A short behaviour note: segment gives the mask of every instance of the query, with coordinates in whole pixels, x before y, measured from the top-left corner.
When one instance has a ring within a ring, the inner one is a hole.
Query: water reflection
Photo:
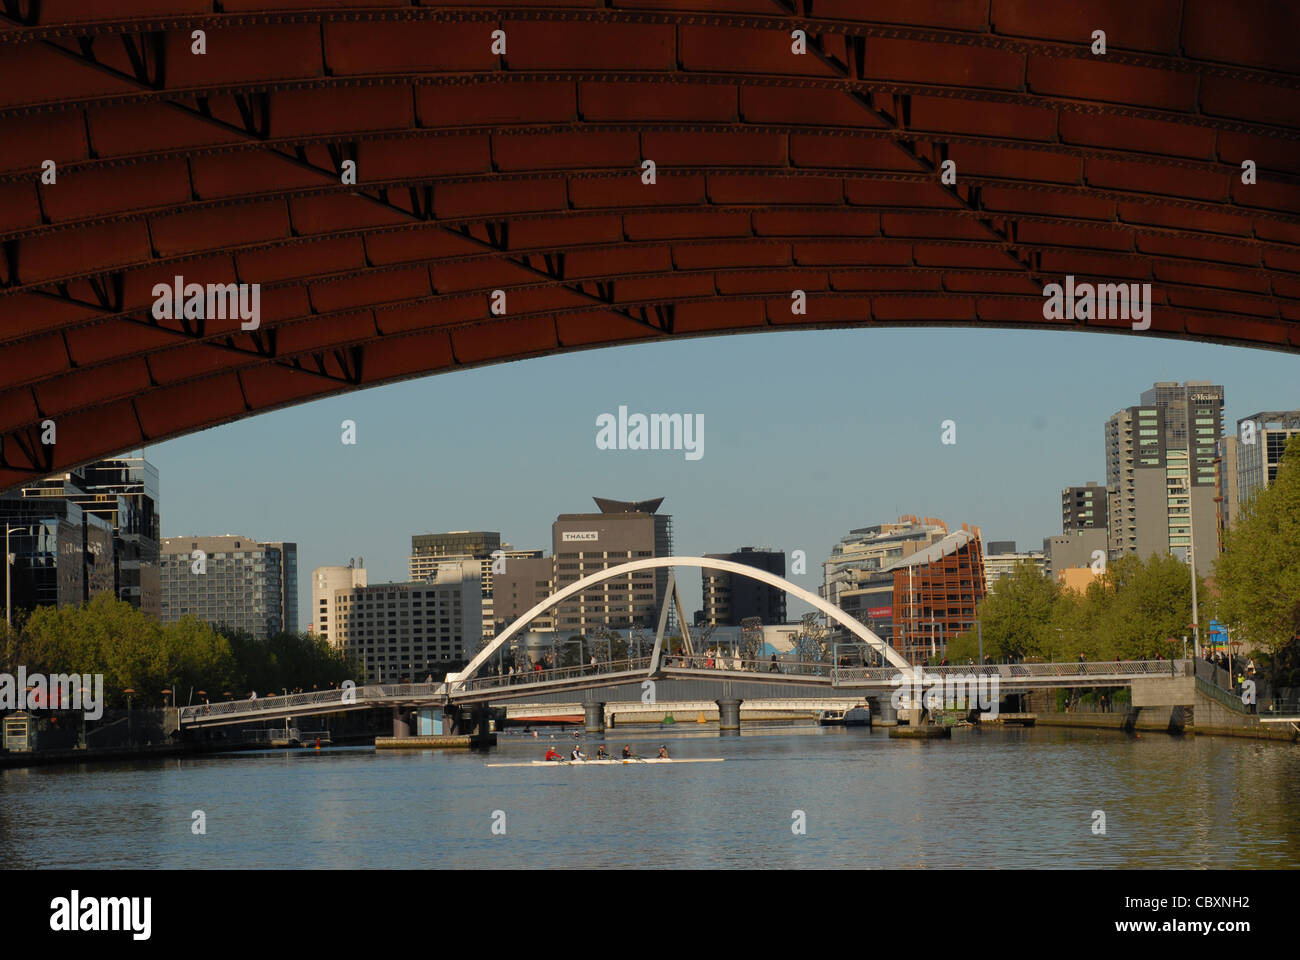
[[[1290,867],[1299,860],[1300,829],[1291,798],[1300,793],[1300,752],[1290,745],[1213,738],[1127,737],[1110,732],[1041,729],[959,729],[951,741],[890,741],[883,730],[753,727],[737,739],[706,731],[610,731],[609,746],[651,755],[663,741],[677,757],[724,756],[724,764],[487,769],[483,761],[536,760],[550,740],[506,736],[493,754],[376,752],[365,748],[261,752],[108,766],[31,768],[0,772],[0,864],[8,868],[58,867],[284,868],[487,867],[911,867],[915,868]],[[191,813],[205,811],[207,835],[193,835]],[[491,831],[497,809],[506,814],[506,836]],[[1096,810],[1106,813],[1106,835],[1092,831]],[[798,810],[806,817],[806,835],[792,831]]]

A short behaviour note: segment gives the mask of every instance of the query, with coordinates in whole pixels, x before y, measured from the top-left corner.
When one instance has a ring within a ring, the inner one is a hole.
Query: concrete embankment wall
[[[0,753],[0,769],[59,764],[72,764],[131,761],[215,753],[220,753],[266,749],[267,744],[245,743],[208,744],[204,743],[178,743],[176,744],[115,748],[63,749]]]
[[[1300,739],[1300,733],[1289,723],[1261,723],[1256,715],[1244,715],[1225,706],[1198,691],[1196,700],[1194,732],[1199,735],[1216,736],[1229,736],[1295,742]]]
[[[1109,713],[1073,712],[1067,713],[1054,711],[1055,697],[1050,693],[1032,695],[1030,702],[1031,710],[1037,712],[1037,725],[1083,728],[1121,730],[1129,729],[1141,732],[1163,732],[1205,736],[1226,736],[1300,743],[1300,731],[1288,723],[1261,723],[1258,716],[1243,713],[1222,703],[1198,689],[1191,691],[1192,709],[1187,711],[1181,706],[1145,706],[1140,709],[1134,724],[1127,726],[1128,714],[1126,706]]]
[[[1104,713],[1056,713],[1038,712],[1035,725],[1115,730],[1119,731],[1124,729],[1127,718],[1126,712]],[[1139,732],[1171,732],[1171,716],[1173,707],[1143,709],[1138,715],[1137,722],[1130,728]],[[1178,732],[1176,728],[1172,732]]]

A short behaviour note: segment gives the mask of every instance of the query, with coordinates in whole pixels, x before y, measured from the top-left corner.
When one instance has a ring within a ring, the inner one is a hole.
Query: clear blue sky
[[[506,364],[386,386],[257,417],[150,447],[145,454],[160,468],[162,535],[233,533],[299,543],[301,626],[309,620],[311,569],[363,555],[371,583],[404,579],[412,533],[495,529],[517,547],[550,549],[550,525],[558,513],[593,511],[592,495],[628,499],[666,497],[661,511],[673,514],[677,554],[704,554],[750,545],[807,551],[808,574],[791,578],[814,590],[830,548],[849,530],[911,513],[981,526],[986,540],[1016,540],[1023,550],[1060,531],[1059,492],[1064,486],[1104,480],[1103,422],[1157,380],[1206,379],[1226,386],[1226,423],[1262,410],[1300,408],[1300,357],[1125,334],[898,329],[778,332],[621,347]],[[704,414],[704,457],[691,463],[679,452],[597,450],[596,417],[624,405],[632,412]],[[682,587],[689,611],[699,605],[700,578],[688,574]],[[339,442],[344,418],[357,421],[357,445]],[[945,418],[957,421],[957,444],[940,443]]]

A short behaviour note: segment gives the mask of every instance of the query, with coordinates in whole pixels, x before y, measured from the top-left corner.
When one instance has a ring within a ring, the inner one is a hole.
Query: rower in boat
[[[547,761],[558,761],[562,760],[562,756],[552,747],[549,747],[544,759]]]
[[[633,755],[631,751],[630,745],[625,745],[622,751],[622,759],[631,759]]]
[[[609,759],[601,760],[589,760],[583,763],[563,763],[564,766],[619,766],[628,765],[633,758],[640,764],[661,764],[665,763],[684,764],[724,762],[724,758],[690,758],[679,760],[667,758],[643,758],[635,757],[628,760]],[[484,766],[493,768],[500,767],[529,767],[552,766],[545,761],[535,760],[526,762],[510,763],[489,763]]]
[[[666,745],[661,745],[658,755],[658,759],[670,759]]]
[[[604,744],[601,744],[598,748],[596,759],[601,760],[609,758],[604,745]]]
[[[589,759],[586,755],[582,754],[580,749],[580,745],[576,744],[575,745],[571,753],[570,761],[581,761]]]

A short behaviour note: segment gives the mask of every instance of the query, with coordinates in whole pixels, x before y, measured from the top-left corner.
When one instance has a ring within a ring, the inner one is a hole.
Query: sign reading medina
[[[1150,327],[1151,307],[1151,284],[1076,283],[1073,275],[1066,275],[1064,285],[1053,283],[1044,286],[1043,318],[1051,320],[1098,319],[1119,319],[1133,322],[1133,330],[1145,330]]]
[[[626,405],[619,405],[617,417],[609,413],[601,413],[596,419],[596,447],[603,450],[684,450],[686,461],[700,460],[703,455],[703,414],[629,414]]]

